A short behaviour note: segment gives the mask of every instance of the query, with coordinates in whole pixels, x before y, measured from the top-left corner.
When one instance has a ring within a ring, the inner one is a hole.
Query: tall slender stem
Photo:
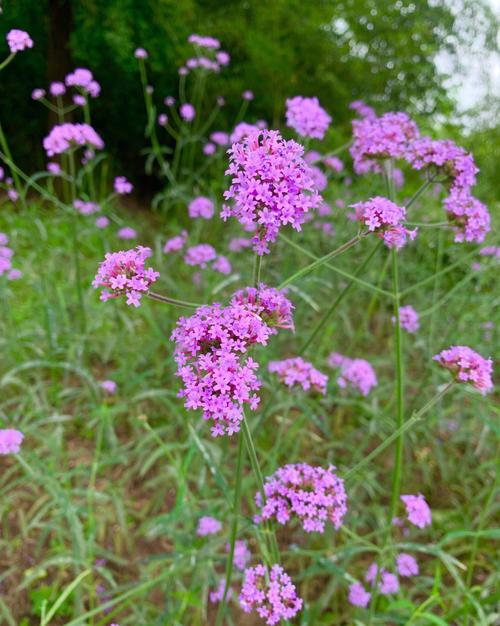
[[[198,303],[194,303],[165,296],[158,294],[154,292],[148,291],[147,296],[152,299],[161,302],[185,308],[196,309],[203,305]]]
[[[258,254],[256,254],[254,258],[253,277],[253,283],[254,287],[258,287],[258,286],[260,282],[261,268],[262,262],[262,256]]]
[[[226,603],[228,591],[230,586],[233,569],[234,556],[238,525],[241,496],[242,473],[243,459],[243,434],[239,432],[238,439],[237,468],[236,469],[236,480],[233,503],[232,515],[233,515],[231,527],[230,540],[230,547],[226,567],[224,594],[218,609],[215,626],[221,626],[226,609]]]
[[[339,255],[346,251],[358,243],[361,239],[363,235],[359,234],[338,248],[296,272],[288,278],[283,281],[277,289],[281,289],[297,279],[307,274]]]

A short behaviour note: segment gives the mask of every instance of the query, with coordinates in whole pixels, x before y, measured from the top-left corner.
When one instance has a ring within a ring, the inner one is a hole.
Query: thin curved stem
[[[185,308],[196,309],[204,305],[198,303],[194,303],[177,299],[162,295],[154,292],[148,291],[147,296],[153,300],[154,300],[168,304]]]
[[[363,235],[358,234],[343,245],[305,267],[299,270],[281,283],[277,289],[281,289],[301,277],[309,273],[339,255],[346,251],[355,245],[361,240]]]
[[[241,494],[243,456],[243,434],[238,434],[238,450],[237,457],[236,480],[234,495],[232,512],[233,516],[232,520],[230,536],[230,547],[226,567],[224,594],[218,609],[215,626],[221,626],[222,622],[227,606],[226,602],[228,591],[230,587],[232,574],[236,539],[237,536]]]
[[[262,258],[263,257],[258,254],[256,254],[254,259],[253,276],[253,283],[254,287],[258,287],[260,280],[262,262]]]

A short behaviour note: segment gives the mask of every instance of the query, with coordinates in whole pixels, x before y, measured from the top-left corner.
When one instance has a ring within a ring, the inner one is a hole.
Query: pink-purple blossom
[[[416,333],[419,329],[419,315],[411,305],[407,305],[399,308],[399,314],[400,324],[401,328],[405,330],[410,333]],[[392,319],[393,323],[396,323],[396,319],[393,315]]]
[[[255,132],[259,130],[259,126],[245,122],[241,122],[236,125],[231,134],[229,138],[229,143],[233,144],[241,141]]]
[[[220,602],[224,599],[225,585],[225,578],[221,578],[218,584],[216,589],[211,591],[209,595],[210,602],[214,604]],[[226,596],[226,600],[229,600],[232,596],[233,591],[231,587],[229,587]]]
[[[237,218],[244,227],[256,226],[257,230],[253,238],[254,249],[260,256],[269,252],[268,244],[275,241],[281,227],[290,224],[299,231],[308,211],[316,208],[322,201],[311,176],[309,167],[302,158],[304,148],[293,141],[285,141],[277,131],[264,131],[254,132],[239,143],[234,143],[229,151],[230,165],[225,174],[232,176],[231,186],[224,194],[224,198],[232,203],[223,205],[221,216],[225,221],[231,216]]]
[[[114,185],[113,183],[115,193],[122,195],[126,195],[131,193],[133,189],[133,185],[123,176],[119,176],[114,179]]]
[[[371,596],[360,583],[352,583],[349,588],[348,600],[351,605],[362,608],[366,608],[370,602]]]
[[[180,317],[171,337],[176,344],[174,356],[177,366],[177,374],[184,384],[178,396],[185,398],[185,408],[193,410],[201,409],[204,419],[212,423],[211,434],[215,437],[238,432],[244,416],[243,410],[246,404],[254,411],[260,402],[256,392],[260,389],[261,383],[256,374],[258,363],[248,355],[249,347],[257,344],[266,345],[272,332],[260,317],[241,304],[233,304],[223,307],[217,303],[212,305],[199,307],[191,317]]]
[[[404,504],[406,509],[408,520],[411,523],[421,529],[431,524],[432,520],[431,511],[423,495],[422,494],[414,495],[409,494],[407,495],[401,495],[400,498]]]
[[[136,49],[134,53],[135,58],[140,59],[144,59],[148,58],[148,52],[143,48],[140,47]]]
[[[225,146],[229,144],[229,134],[223,131],[215,131],[210,134],[210,140],[214,143],[220,146]]]
[[[381,569],[378,579],[378,589],[382,595],[387,595],[399,592],[399,582],[396,575],[383,569]],[[368,569],[364,579],[373,586],[377,579],[378,567],[376,563],[372,563]]]
[[[356,219],[362,224],[367,227],[369,232],[374,232],[378,237],[382,239],[387,247],[399,249],[405,245],[408,239],[413,240],[417,233],[416,229],[411,231],[402,226],[406,215],[406,209],[397,205],[385,197],[377,196],[371,198],[367,201],[359,202],[349,206],[355,209]]]
[[[131,227],[126,226],[121,228],[117,231],[117,235],[119,239],[126,240],[132,240],[137,238],[137,234],[136,230]]]
[[[238,237],[230,239],[228,247],[231,252],[239,252],[244,249],[248,248],[252,246],[252,242],[249,238],[241,237]]]
[[[101,138],[91,126],[85,123],[64,123],[59,125],[54,126],[49,133],[43,140],[43,146],[48,156],[64,153],[74,146],[88,146],[94,149],[103,149],[104,143]]]
[[[187,249],[184,259],[186,263],[191,266],[198,266],[203,269],[206,268],[208,263],[215,260],[217,256],[216,250],[210,244],[198,244]]]
[[[187,240],[188,234],[186,230],[183,230],[180,235],[175,236],[167,240],[163,248],[163,252],[166,254],[173,252],[177,252],[182,250]]]
[[[213,217],[215,208],[213,202],[210,198],[203,196],[198,196],[189,203],[188,208],[189,217],[193,219],[193,218],[197,218],[210,219]]]
[[[244,612],[249,613],[253,610],[270,626],[279,624],[281,620],[290,620],[301,610],[303,603],[297,594],[296,589],[291,579],[281,566],[276,564],[272,566],[270,572],[265,565],[260,564],[253,568],[249,568],[245,570],[243,586],[239,597],[240,605]]]
[[[95,213],[100,211],[101,207],[96,203],[89,201],[85,201],[80,199],[76,199],[73,203],[73,207],[82,215],[87,216]]]
[[[100,383],[100,385],[101,389],[106,393],[109,395],[113,395],[116,393],[117,385],[115,381],[111,380],[105,380]]]
[[[49,87],[50,94],[55,97],[58,97],[64,95],[66,91],[66,87],[65,87],[64,83],[56,81],[57,82],[52,82]]]
[[[110,225],[110,220],[105,216],[100,216],[96,218],[95,223],[96,227],[100,229],[103,229]]]
[[[325,157],[323,161],[324,165],[333,171],[338,173],[342,171],[344,168],[344,164],[338,157],[334,156],[327,156],[329,157]]]
[[[314,97],[309,97],[297,96],[286,100],[286,116],[287,126],[292,128],[302,137],[308,137],[322,140],[331,122],[331,117],[320,105],[318,98]]]
[[[235,292],[231,300],[231,304],[242,305],[248,310],[257,315],[272,329],[274,335],[278,329],[286,329],[294,331],[293,311],[294,307],[290,300],[286,297],[287,290],[279,290],[275,288],[266,286],[264,283],[260,283],[258,288],[250,287]]]
[[[139,306],[142,296],[159,277],[159,273],[150,268],[145,267],[145,260],[153,255],[150,248],[139,246],[135,249],[106,254],[104,260],[100,265],[95,278],[92,283],[93,288],[104,288],[100,297],[101,301],[105,301],[111,298],[116,298],[124,295],[128,305]]]
[[[7,33],[6,38],[11,54],[15,54],[20,51],[33,47],[34,43],[30,36],[27,32],[17,29],[12,29]]]
[[[361,100],[355,100],[350,103],[349,108],[357,113],[359,117],[364,118],[369,118],[373,119],[377,117],[374,109]]]
[[[469,347],[465,346],[451,346],[433,357],[441,366],[449,370],[458,382],[466,382],[470,384],[484,395],[493,389],[492,375],[493,369],[493,362],[491,358],[486,359]]]
[[[280,380],[286,385],[290,387],[297,385],[301,386],[303,390],[307,391],[311,389],[325,395],[328,380],[328,376],[315,369],[312,364],[299,357],[287,359],[280,361],[271,361],[268,366],[269,372],[277,374]]]
[[[391,158],[401,158],[405,156],[410,143],[418,137],[419,133],[417,125],[411,120],[407,114],[400,112],[395,113],[391,112],[378,117],[369,117],[353,120],[353,141],[350,151],[353,158],[355,172],[361,174],[372,171],[379,173],[383,171],[379,160]]]
[[[368,361],[361,359],[351,359],[333,351],[328,358],[328,364],[333,368],[340,368],[340,373],[337,379],[337,383],[342,389],[349,385],[358,390],[363,396],[367,396],[371,389],[377,385],[377,378],[374,370]]]
[[[245,569],[251,557],[251,553],[248,549],[246,541],[242,540],[237,540],[235,543],[233,559],[234,566],[241,571]],[[228,542],[226,545],[226,552],[229,553],[230,549],[230,545]]]
[[[46,93],[44,89],[40,88],[37,88],[33,90],[31,95],[32,99],[36,101],[41,99],[45,97]]]
[[[195,109],[193,105],[189,103],[185,103],[181,105],[179,109],[179,113],[182,119],[187,122],[190,122],[194,120],[196,113]]]
[[[222,528],[221,522],[215,518],[208,516],[203,516],[198,520],[198,524],[196,533],[198,536],[202,536],[213,535],[219,533]]]
[[[396,558],[396,565],[398,573],[401,577],[408,577],[417,576],[419,573],[419,569],[418,564],[414,557],[409,554],[405,553],[400,553]]]
[[[305,464],[289,464],[278,469],[273,475],[266,477],[264,487],[265,501],[263,502],[261,492],[256,493],[255,500],[259,513],[254,519],[258,522],[269,519],[275,519],[280,524],[284,525],[294,518],[299,520],[305,532],[324,532],[326,522],[330,521],[337,531],[342,524],[343,518],[347,511],[347,499],[344,487],[344,481],[336,475],[334,466],[330,466],[326,469]]]
[[[224,275],[228,275],[232,272],[232,267],[230,261],[223,255],[218,255],[216,259],[212,264],[212,269]]]
[[[19,453],[22,442],[24,438],[23,433],[15,429],[0,429],[0,455],[15,454]]]
[[[252,91],[250,90],[245,90],[242,94],[242,98],[247,101],[251,101],[254,99],[254,95]]]
[[[199,47],[217,50],[220,48],[220,41],[213,37],[209,36],[201,36],[197,34],[193,33],[188,38],[188,42]]]
[[[490,230],[490,215],[486,206],[479,201],[478,199],[471,195],[468,189],[453,189],[448,197],[443,201],[448,218],[455,234],[454,242],[469,242],[482,243],[486,235]]]

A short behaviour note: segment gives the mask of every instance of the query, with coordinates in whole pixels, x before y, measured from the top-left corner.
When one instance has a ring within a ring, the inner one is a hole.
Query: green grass
[[[19,282],[1,282],[1,319],[0,420],[26,434],[21,455],[0,458],[0,623],[26,625],[200,625],[214,623],[216,608],[208,602],[208,593],[224,574],[236,467],[236,438],[213,439],[200,415],[182,408],[169,337],[177,318],[186,312],[145,299],[140,309],[128,308],[122,300],[100,303],[90,283],[105,250],[126,247],[110,231],[96,231],[92,218],[78,218],[78,239],[87,326],[82,334],[71,245],[71,219],[57,208],[32,201],[25,211],[3,204],[0,216],[0,230],[9,234],[17,265],[25,274]],[[406,536],[395,530],[383,553],[391,499],[391,478],[394,450],[391,445],[347,480],[349,511],[342,530],[307,536],[293,525],[277,531],[282,560],[306,602],[296,624],[493,624],[498,617],[498,530],[494,528],[499,414],[491,395],[484,398],[465,386],[456,386],[405,435],[402,493],[423,493],[433,509],[433,526]],[[288,294],[296,306],[296,334],[284,330],[254,356],[261,364],[263,412],[247,415],[264,476],[287,462],[334,463],[345,474],[397,429],[390,263],[387,250],[368,237],[350,251],[292,283]],[[478,255],[477,247],[455,244],[449,231],[422,227],[417,241],[399,254],[399,284],[403,304],[411,304],[422,314],[420,332],[403,337],[406,418],[423,406],[450,378],[432,362],[432,355],[451,344],[466,344],[488,357],[499,343],[495,261]],[[158,214],[119,211],[140,232],[139,243],[153,247],[152,265],[162,273],[156,291],[178,298],[199,302],[226,301],[235,289],[252,283],[252,259],[248,252],[229,255],[234,267],[231,280],[206,270],[201,286],[192,285],[190,269],[176,255],[165,257],[160,250],[166,238],[177,233],[179,225]],[[306,226],[302,235],[286,231],[295,248],[281,240],[262,264],[262,280],[274,286],[356,235],[356,227],[338,209],[333,219],[337,234],[331,239]],[[278,387],[265,368],[269,360],[296,355],[321,317],[349,283],[350,278],[372,250],[373,256],[304,353],[305,358],[330,376],[328,394],[323,399]],[[379,599],[372,615],[347,604],[347,585],[361,579],[368,564],[378,559],[387,564],[396,550],[417,554],[422,575],[402,581],[399,595]],[[379,386],[365,399],[339,389],[325,359],[331,351],[368,359],[377,371]],[[245,455],[238,537],[247,539],[255,560],[259,560],[259,539],[251,518],[257,484]],[[217,219],[196,226],[198,239],[225,253],[229,237],[241,234],[233,223],[224,226]],[[200,515],[212,515],[224,521],[222,534],[201,540],[194,533]],[[415,209],[415,221],[443,219],[437,201],[425,199]],[[347,199],[365,199],[381,182],[357,183],[353,189],[333,192]],[[98,383],[108,377],[118,382],[117,396],[103,397]],[[250,618],[243,618],[232,601],[227,624],[258,624]],[[486,321],[496,322],[493,331],[481,326]],[[471,269],[472,261],[481,261],[481,271]]]

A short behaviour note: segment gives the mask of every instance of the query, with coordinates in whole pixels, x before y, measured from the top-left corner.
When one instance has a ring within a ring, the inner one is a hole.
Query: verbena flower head
[[[194,106],[188,103],[185,103],[180,106],[179,113],[182,119],[187,122],[190,122],[194,120],[196,113]]]
[[[275,241],[281,227],[290,224],[299,231],[308,211],[317,207],[321,202],[308,166],[302,158],[304,148],[293,141],[285,141],[277,131],[264,130],[253,133],[238,143],[234,143],[229,151],[230,165],[226,173],[232,177],[231,186],[224,194],[225,199],[231,201],[231,205],[224,205],[221,215],[224,220],[232,216],[237,218],[244,227],[256,227],[256,233],[253,238],[254,250],[261,255],[269,252],[268,244]]]
[[[383,172],[379,160],[390,158],[400,158],[405,155],[411,141],[415,140],[419,135],[418,127],[405,113],[399,112],[395,113],[391,112],[378,117],[366,117],[360,120],[353,120],[353,143],[350,149],[354,162],[354,169],[356,173],[361,174],[368,172]]]
[[[96,218],[95,223],[96,227],[100,229],[103,229],[110,225],[110,220],[105,216],[100,216]]]
[[[152,284],[156,281],[160,274],[152,269],[145,267],[145,262],[152,254],[151,248],[139,246],[135,249],[106,254],[105,259],[100,265],[96,276],[91,285],[96,288],[104,287],[99,298],[103,301],[125,295],[128,305],[139,306],[143,294],[147,292]]]
[[[210,136],[210,140],[214,143],[220,146],[225,146],[229,144],[229,137],[228,133],[221,131],[213,131]]]
[[[350,385],[359,391],[363,396],[367,396],[371,389],[377,385],[377,378],[375,372],[370,364],[365,359],[351,359],[337,353],[331,353],[328,359],[328,364],[334,368],[340,368],[340,374],[336,381],[340,387],[344,388]]]
[[[239,597],[240,605],[244,612],[249,613],[253,610],[270,626],[279,624],[281,620],[288,620],[292,618],[302,609],[303,601],[297,596],[296,589],[291,580],[282,567],[276,564],[270,570],[264,565],[260,564],[253,568],[249,568],[245,570],[243,586]]]
[[[45,90],[40,88],[37,88],[33,90],[31,96],[34,101],[39,100],[43,98],[46,94]]]
[[[454,242],[471,242],[482,243],[486,235],[490,230],[490,215],[486,206],[464,189],[453,189],[450,194],[444,201],[444,205],[455,235]]]
[[[378,589],[382,595],[387,595],[399,592],[399,582],[397,576],[392,573],[388,572],[384,569],[381,569],[378,581]],[[377,564],[373,563],[368,569],[364,579],[373,586],[377,578],[378,568]]]
[[[247,547],[246,541],[242,540],[237,540],[235,543],[233,562],[236,568],[243,572],[251,558],[251,554]],[[229,553],[230,549],[230,545],[228,542],[226,545],[226,552]]]
[[[243,305],[246,309],[256,314],[270,327],[273,334],[277,332],[276,328],[294,330],[293,312],[294,306],[286,296],[287,290],[280,290],[267,286],[263,283],[260,283],[258,288],[250,287],[238,291],[232,296],[231,304]]]
[[[414,557],[406,553],[400,553],[396,558],[396,564],[398,573],[402,577],[408,577],[417,576],[419,573],[419,569],[418,564]]]
[[[235,126],[235,127],[229,138],[229,143],[233,144],[241,141],[247,137],[260,130],[257,125],[250,124],[246,122],[241,122]]]
[[[299,136],[319,139],[323,139],[328,128],[332,120],[330,116],[320,105],[317,97],[307,97],[297,96],[286,100],[286,116],[287,126],[293,128]]]
[[[244,100],[251,101],[254,99],[254,95],[252,91],[250,90],[246,90],[242,93],[242,97]]]
[[[226,257],[222,255],[218,255],[217,259],[212,263],[212,269],[224,275],[228,275],[232,272],[232,267],[230,262]]]
[[[224,597],[225,587],[225,583],[226,581],[224,576],[220,580],[216,589],[210,592],[209,596],[210,602],[214,604],[222,601]],[[226,596],[226,600],[229,600],[232,596],[233,591],[231,587],[229,587]]]
[[[256,493],[255,500],[256,504],[260,511],[259,515],[255,518],[257,522],[268,519],[275,518],[279,524],[287,524],[293,517],[297,517],[306,532],[324,532],[326,522],[330,521],[337,530],[341,527],[344,515],[347,511],[347,500],[343,480],[336,475],[334,466],[330,466],[326,469],[305,464],[289,464],[278,469],[273,475],[266,477],[264,488],[265,500],[263,504],[260,492]]]
[[[349,108],[357,113],[359,117],[364,118],[369,118],[373,119],[377,117],[374,109],[365,103],[361,100],[356,100],[350,103]]]
[[[214,214],[214,205],[213,201],[209,198],[203,196],[199,196],[191,201],[188,206],[188,212],[190,218],[196,218],[211,219]]]
[[[49,133],[43,140],[43,146],[48,156],[64,153],[75,146],[87,146],[96,149],[101,149],[105,146],[102,139],[90,125],[83,123],[64,123],[59,125],[54,126]]]
[[[73,203],[73,207],[82,215],[87,216],[100,211],[101,207],[96,203],[89,201],[85,201],[80,199],[76,199]]]
[[[175,236],[167,240],[163,248],[163,253],[168,254],[172,252],[176,252],[182,250],[186,242],[188,234],[186,230],[183,230],[180,235]]]
[[[271,361],[268,366],[269,372],[277,374],[280,380],[286,385],[290,387],[295,385],[299,385],[306,391],[312,389],[324,395],[326,394],[326,388],[329,377],[315,369],[312,364],[299,357],[278,361]]]
[[[66,88],[64,84],[64,83],[55,81],[57,82],[52,82],[49,87],[50,94],[55,97],[61,96],[66,93]]]
[[[484,395],[493,389],[492,375],[493,367],[492,359],[486,359],[470,348],[466,346],[451,346],[433,357],[441,366],[451,371],[455,379],[459,382],[465,382],[469,383]]]
[[[207,142],[203,147],[203,151],[204,155],[209,156],[215,154],[217,148],[215,144],[210,142]]]
[[[197,34],[191,34],[188,38],[188,42],[199,47],[217,50],[220,48],[220,41],[213,37],[207,36],[201,36]]]
[[[251,247],[252,244],[250,238],[241,237],[232,238],[229,242],[228,247],[231,252],[239,252],[244,249]]]
[[[208,263],[215,260],[217,256],[215,249],[210,244],[198,244],[187,249],[184,259],[186,264],[203,268],[207,267]]]
[[[315,187],[318,191],[322,191],[326,188],[328,184],[328,180],[326,176],[320,168],[311,164],[309,171],[309,173],[314,182]]]
[[[327,167],[333,171],[338,173],[342,171],[344,168],[344,163],[338,157],[334,156],[329,156],[331,157],[326,157],[323,161],[326,167]]]
[[[122,195],[126,195],[131,193],[133,189],[133,185],[123,176],[119,176],[114,179],[114,189],[117,194]]]
[[[412,142],[408,147],[405,154],[406,160],[415,170],[430,169],[431,173],[439,175],[453,189],[468,189],[476,183],[476,174],[479,170],[475,164],[473,157],[462,148],[450,140],[435,140],[429,137],[423,137]]]
[[[119,239],[126,240],[132,240],[137,238],[137,233],[135,229],[126,226],[126,227],[121,228],[117,231],[117,235]]]
[[[352,583],[349,588],[348,600],[351,605],[362,608],[366,608],[370,602],[371,596],[360,583]]]
[[[367,227],[369,232],[373,232],[382,239],[387,247],[399,249],[405,245],[408,237],[413,240],[416,235],[416,231],[409,231],[402,225],[406,215],[406,209],[397,205],[385,197],[377,196],[369,199],[368,201],[360,202],[350,205],[350,207],[355,209],[356,219],[362,224]]]
[[[7,33],[6,38],[11,54],[14,54],[20,51],[33,47],[34,43],[30,36],[27,32],[17,29],[12,29]]]
[[[407,305],[399,308],[399,312],[400,324],[401,328],[405,330],[410,333],[416,333],[419,329],[419,315],[411,305]],[[392,319],[393,323],[396,323],[396,319],[393,315]]]
[[[148,52],[143,48],[140,47],[136,49],[134,53],[135,58],[139,59],[143,59],[148,58]]]
[[[19,452],[24,436],[20,431],[13,429],[0,429],[0,455],[15,454]]]
[[[423,495],[422,494],[414,495],[401,495],[400,498],[406,508],[408,521],[421,529],[431,524],[432,518],[431,511]]]
[[[105,380],[100,383],[100,388],[104,391],[109,395],[113,395],[116,393],[117,385],[115,381],[111,380]]]
[[[222,529],[222,525],[220,521],[215,518],[208,516],[204,516],[199,519],[196,534],[199,536],[204,536],[216,534]]]
[[[239,431],[245,405],[249,405],[252,410],[257,409],[259,398],[256,392],[260,389],[261,383],[255,373],[259,366],[247,353],[249,347],[256,344],[266,345],[272,332],[259,316],[241,305],[231,304],[225,308],[215,304],[208,306],[202,306],[189,318],[183,317],[179,319],[171,337],[176,342],[175,359],[178,367],[177,372],[183,383],[183,389],[179,392],[179,396],[185,398],[185,408],[193,410],[201,409],[204,419],[212,422],[211,434],[215,437]]]

